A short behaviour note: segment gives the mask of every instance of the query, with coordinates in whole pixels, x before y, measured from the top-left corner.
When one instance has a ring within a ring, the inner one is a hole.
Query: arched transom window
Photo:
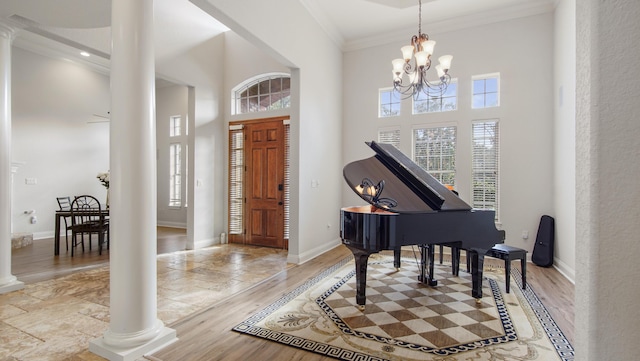
[[[232,92],[233,102],[232,106],[233,114],[240,114],[282,109],[290,107],[290,75],[285,73],[270,73],[268,74],[263,74],[248,80],[235,87]]]

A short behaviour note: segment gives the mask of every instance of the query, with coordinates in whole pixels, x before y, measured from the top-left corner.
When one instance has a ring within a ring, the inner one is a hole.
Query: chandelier
[[[421,13],[421,0],[419,0],[419,11],[418,34],[411,37],[411,44],[400,48],[404,58],[392,60],[393,70],[394,90],[405,96],[405,98],[412,96],[417,99],[420,93],[431,96],[441,96],[446,90],[451,80],[450,74],[448,74],[453,56],[451,55],[444,55],[438,58],[439,64],[434,66],[439,80],[431,81],[427,80],[427,72],[431,67],[431,57],[433,53],[436,42],[432,40],[429,40],[429,36],[421,32],[421,24],[422,20]]]

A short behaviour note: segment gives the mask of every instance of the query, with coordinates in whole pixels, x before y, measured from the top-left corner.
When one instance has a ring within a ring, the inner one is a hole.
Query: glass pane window
[[[168,134],[172,137],[181,135],[181,116],[177,115],[179,116],[171,116],[170,119],[170,130],[169,128],[170,134]]]
[[[172,143],[174,144],[170,144],[170,154],[169,175],[170,179],[169,196],[169,206],[174,207],[180,207],[181,205],[182,172],[181,159],[182,159],[181,148],[181,144],[177,143]]]
[[[414,129],[413,134],[413,150],[414,162],[443,184],[455,186],[456,137],[457,129],[455,126],[443,126],[441,127],[419,128]]]
[[[240,114],[276,110],[290,108],[290,75],[278,73],[276,74],[268,74],[247,80],[234,88],[232,96],[233,98],[233,114]]]
[[[229,176],[229,234],[242,234],[243,230],[243,218],[244,192],[243,188],[244,176],[244,147],[243,143],[244,137],[244,133],[242,129],[238,129],[230,130],[230,137]]]
[[[401,107],[401,100],[393,90],[392,88],[379,89],[379,117],[384,117],[399,116]]]
[[[446,91],[442,94],[427,91],[418,93],[417,97],[413,98],[413,114],[419,114],[433,112],[441,112],[457,110],[457,80],[453,78],[451,82],[447,87]]]
[[[500,105],[499,98],[500,89],[499,88],[499,74],[488,74],[486,75],[474,76],[472,80],[472,108],[475,109],[492,107],[496,107]]]
[[[496,220],[498,216],[499,184],[499,124],[497,120],[490,120],[486,121],[477,121],[472,124],[473,149],[472,150],[472,186],[473,198],[472,207],[482,209],[491,209],[496,211]]]

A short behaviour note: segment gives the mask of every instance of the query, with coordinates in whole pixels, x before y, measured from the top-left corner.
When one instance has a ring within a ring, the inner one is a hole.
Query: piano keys
[[[342,241],[353,253],[356,266],[356,283],[357,289],[356,302],[363,309],[366,303],[366,280],[367,262],[370,254],[385,250],[394,250],[398,254],[402,246],[415,245],[431,245],[453,242],[460,242],[461,248],[469,251],[472,277],[472,295],[478,302],[482,295],[482,271],[485,252],[496,244],[504,242],[504,232],[495,228],[495,211],[474,209],[412,161],[392,145],[373,142],[365,143],[377,153],[372,157],[347,164],[343,170],[345,180],[355,193],[370,204],[364,206],[346,207],[341,210],[341,225],[340,232]]]

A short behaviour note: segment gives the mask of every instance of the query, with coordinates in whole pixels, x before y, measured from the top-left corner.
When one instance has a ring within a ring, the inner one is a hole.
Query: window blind
[[[473,207],[483,209],[492,209],[496,211],[496,219],[498,219],[499,173],[499,124],[498,120],[474,121],[472,127],[473,146],[472,155],[472,177]]]

